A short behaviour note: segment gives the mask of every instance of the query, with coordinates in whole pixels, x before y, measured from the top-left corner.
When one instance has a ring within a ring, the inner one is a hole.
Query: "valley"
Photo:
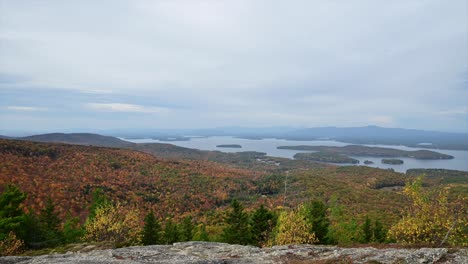
[[[29,194],[27,200],[28,207],[40,209],[48,195],[55,201],[62,216],[69,212],[83,220],[91,200],[92,190],[101,189],[113,200],[128,204],[135,204],[142,209],[153,208],[158,217],[163,218],[171,215],[177,219],[186,215],[191,215],[210,225],[214,224],[212,216],[218,215],[231,199],[235,198],[245,203],[248,208],[263,204],[273,209],[283,206],[294,207],[303,202],[313,199],[328,201],[338,197],[346,212],[352,212],[359,220],[367,214],[376,217],[387,225],[395,222],[407,201],[401,193],[379,189],[390,186],[404,186],[409,176],[429,173],[432,186],[447,184],[458,193],[467,191],[468,172],[439,170],[424,170],[419,173],[404,174],[388,170],[359,166],[346,166],[340,167],[307,161],[268,157],[264,153],[250,152],[228,153],[194,150],[163,144],[142,144],[134,150],[58,143],[39,143],[20,140],[0,139],[0,185],[14,183]],[[286,199],[283,188],[286,181],[288,190]]]
[[[149,211],[167,228],[173,225],[182,229],[187,218],[193,225],[193,239],[229,242],[225,237],[226,222],[233,201],[240,201],[247,215],[255,215],[261,206],[277,217],[283,217],[285,213],[293,215],[306,205],[310,206],[317,202],[328,208],[324,213],[330,223],[327,237],[321,234],[320,243],[346,245],[372,241],[383,243],[387,240],[383,234],[378,238],[364,238],[361,229],[370,218],[385,234],[400,222],[405,209],[412,204],[403,189],[422,175],[428,175],[423,183],[428,192],[433,192],[442,188],[447,191],[447,200],[454,204],[450,210],[458,210],[456,206],[468,192],[468,172],[441,169],[435,170],[427,169],[411,170],[408,174],[364,166],[336,166],[327,164],[330,153],[325,153],[322,159],[320,152],[302,153],[296,154],[296,159],[267,156],[265,152],[248,151],[240,152],[227,152],[200,150],[159,143],[133,143],[114,138],[90,134],[53,134],[34,137],[31,139],[51,142],[37,142],[24,139],[0,139],[0,187],[9,189],[12,184],[27,194],[23,206],[30,213],[43,212],[51,203],[55,205],[54,211],[59,219],[76,219],[77,228],[87,228],[97,192],[122,210],[121,215],[132,215],[141,221]],[[271,225],[269,231],[272,237],[262,242],[230,242],[235,243],[253,243],[264,246],[270,243],[282,243]],[[29,248],[49,242],[25,236]],[[162,243],[185,241],[180,238],[166,238],[170,231],[164,230]],[[340,225],[346,226],[346,233],[332,233],[341,229]],[[333,153],[337,159],[347,159],[343,154]],[[457,229],[455,244],[462,243]],[[275,223],[286,221],[274,219]],[[105,146],[92,146],[99,143]],[[318,159],[310,160],[315,155]]]

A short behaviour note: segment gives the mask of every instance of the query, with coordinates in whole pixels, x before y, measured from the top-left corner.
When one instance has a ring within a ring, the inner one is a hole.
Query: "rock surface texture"
[[[362,248],[342,248],[330,246],[302,245],[278,246],[267,248],[260,248],[249,246],[231,245],[222,243],[200,242],[184,242],[171,245],[143,246],[104,250],[99,250],[83,253],[79,252],[31,257],[26,256],[16,257],[0,257],[0,263],[10,264],[17,263],[25,264],[62,263],[170,263],[198,263],[202,264],[233,263],[292,263],[296,264],[309,263],[390,263],[468,263],[468,249],[425,248],[415,249],[397,249],[393,248],[379,249],[370,247]]]

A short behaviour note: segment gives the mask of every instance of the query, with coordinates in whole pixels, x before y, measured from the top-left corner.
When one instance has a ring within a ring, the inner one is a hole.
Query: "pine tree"
[[[186,241],[191,241],[193,237],[193,232],[194,226],[192,222],[192,218],[189,216],[188,216],[184,218],[180,227],[180,239],[179,239],[181,242]]]
[[[253,213],[251,221],[251,229],[253,242],[258,246],[265,245],[269,238],[272,230],[275,225],[274,220],[274,215],[267,209],[262,205]]]
[[[198,230],[195,234],[193,238],[194,241],[210,241],[208,233],[206,230],[206,228],[205,224],[201,224],[200,226],[199,224]]]
[[[143,245],[151,245],[160,244],[161,242],[161,227],[158,221],[154,215],[154,213],[152,210],[145,216],[144,223],[142,241]]]
[[[88,220],[92,220],[95,216],[96,215],[96,211],[99,207],[111,204],[109,202],[109,201],[103,193],[102,189],[101,188],[97,188],[93,193],[92,201],[90,206],[89,211]]]
[[[165,239],[163,239],[165,244],[172,244],[179,241],[179,233],[177,224],[175,223],[169,218],[166,222],[165,225],[163,237]]]
[[[1,240],[7,237],[11,231],[21,238],[24,238],[25,234],[24,229],[27,218],[26,215],[20,207],[21,203],[26,199],[27,195],[24,193],[17,187],[13,185],[7,185],[5,189],[0,196],[0,240]]]
[[[80,224],[80,219],[77,217],[72,217],[70,213],[67,213],[67,216],[63,226],[63,241],[66,243],[74,243],[79,241],[80,239],[84,234],[84,229]]]
[[[364,222],[361,228],[362,228],[363,236],[363,242],[366,243],[371,242],[373,238],[373,231],[374,233],[371,223],[371,221],[367,215]]]
[[[374,224],[373,233],[374,241],[376,242],[383,243],[385,240],[386,236],[386,232],[383,227],[382,223],[380,221],[376,220]]]
[[[362,240],[361,230],[355,218],[345,215],[343,206],[339,204],[336,197],[332,197],[329,217],[330,221],[330,226],[328,230],[327,237],[328,242],[332,244],[347,245],[359,242]]]
[[[32,208],[29,208],[28,212],[26,215],[25,226],[26,234],[24,238],[25,244],[29,247],[39,248],[39,247],[43,246],[42,244],[46,239],[43,234],[42,229],[40,225],[41,224],[38,217]]]
[[[251,236],[251,232],[249,226],[247,213],[245,213],[242,205],[235,199],[231,203],[231,210],[228,214],[225,220],[226,226],[223,231],[222,237],[223,241],[232,244],[237,244],[246,245],[252,242]]]
[[[48,197],[45,207],[40,211],[39,219],[40,223],[40,227],[43,234],[46,240],[47,245],[55,245],[61,242],[62,234],[60,228],[61,221],[55,209],[55,205],[50,197]]]
[[[319,243],[323,244],[327,244],[327,239],[326,239],[330,223],[329,219],[327,217],[327,206],[321,201],[315,200],[311,202],[304,205],[306,220],[311,224],[312,228],[310,232],[315,234],[315,236],[318,240]]]

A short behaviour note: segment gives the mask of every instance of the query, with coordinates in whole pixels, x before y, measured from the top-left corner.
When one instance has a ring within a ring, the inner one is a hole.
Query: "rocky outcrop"
[[[141,246],[116,249],[99,250],[83,253],[79,252],[31,257],[24,256],[20,257],[6,257],[0,258],[0,263],[10,264],[80,263],[92,264],[97,263],[193,263],[201,264],[230,263],[292,263],[296,264],[309,263],[439,263],[468,263],[468,249],[427,248],[413,249],[390,248],[378,249],[370,247],[360,248],[343,248],[331,246],[301,245],[279,246],[268,248],[259,248],[251,246],[230,245],[222,243],[200,242],[184,242],[171,245]]]

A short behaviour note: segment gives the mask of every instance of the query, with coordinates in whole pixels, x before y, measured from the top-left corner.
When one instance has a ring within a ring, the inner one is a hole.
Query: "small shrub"
[[[4,256],[15,255],[21,254],[24,250],[24,242],[21,240],[17,238],[15,233],[10,231],[6,237],[1,241],[0,242],[0,256]]]

